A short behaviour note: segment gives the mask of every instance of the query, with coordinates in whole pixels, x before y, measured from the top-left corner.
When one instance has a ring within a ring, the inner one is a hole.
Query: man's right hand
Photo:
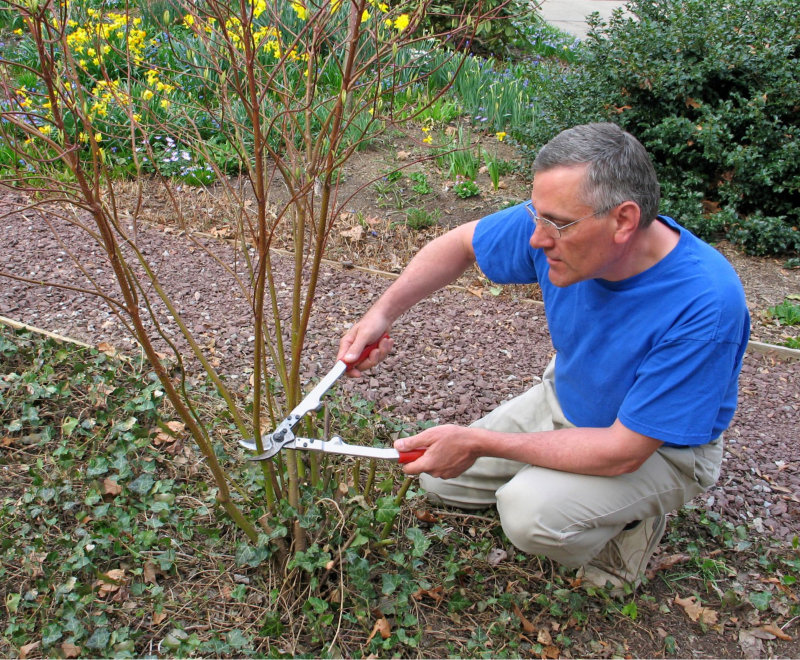
[[[379,340],[378,347],[370,352],[368,357],[346,372],[349,377],[360,377],[363,371],[370,369],[388,356],[393,346],[393,340],[389,337],[382,337],[389,331],[390,323],[379,319],[372,320],[366,315],[362,320],[352,326],[340,341],[337,359],[342,360],[349,364],[357,359],[366,346]]]

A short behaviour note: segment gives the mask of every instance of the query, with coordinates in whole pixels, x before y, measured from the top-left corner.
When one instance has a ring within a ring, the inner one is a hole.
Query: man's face
[[[580,201],[580,186],[585,174],[586,166],[561,167],[537,173],[534,178],[532,194],[533,205],[538,215],[562,226],[581,218],[585,219],[563,230],[560,237],[543,223],[537,224],[534,232],[530,239],[530,245],[534,248],[543,250],[550,266],[549,277],[554,286],[564,287],[588,279],[602,277],[612,266],[616,252],[613,238],[614,224],[608,214],[592,215],[595,209]]]

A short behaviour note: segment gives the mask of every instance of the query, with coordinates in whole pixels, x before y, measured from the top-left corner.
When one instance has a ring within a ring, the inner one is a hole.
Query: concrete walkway
[[[618,0],[540,0],[539,11],[545,21],[579,38],[585,37],[588,30],[586,22],[586,16],[597,11],[605,21],[610,17],[614,9],[625,6],[626,2]]]

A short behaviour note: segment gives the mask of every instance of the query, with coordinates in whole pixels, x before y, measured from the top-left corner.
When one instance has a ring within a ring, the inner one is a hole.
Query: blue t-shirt
[[[621,281],[593,279],[560,288],[550,282],[545,254],[528,244],[534,227],[522,204],[484,217],[476,226],[473,243],[479,266],[490,280],[503,284],[540,282],[549,329],[556,352],[555,389],[567,420],[579,427],[608,427],[617,419],[628,428],[672,446],[701,445],[717,438],[728,426],[736,409],[739,371],[751,328],[742,285],[730,263],[717,251],[666,216],[657,219],[680,233],[679,243],[666,257],[642,273]]]

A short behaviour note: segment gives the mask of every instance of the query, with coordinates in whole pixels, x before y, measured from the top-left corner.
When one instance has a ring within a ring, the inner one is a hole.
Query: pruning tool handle
[[[378,347],[381,340],[390,338],[388,333],[384,333],[377,341],[366,346],[358,357],[351,362],[345,361],[343,360],[348,370],[352,369],[366,359],[372,351]]]
[[[413,462],[419,458],[425,453],[425,449],[419,449],[406,452],[399,452],[398,464],[405,464]]]

